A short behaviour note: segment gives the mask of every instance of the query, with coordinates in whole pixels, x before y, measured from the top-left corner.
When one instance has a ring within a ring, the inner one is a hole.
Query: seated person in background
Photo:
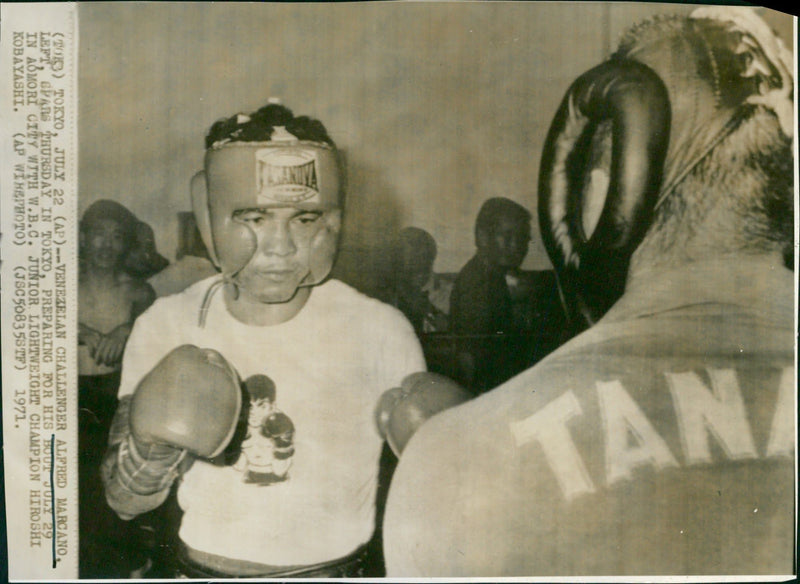
[[[569,338],[564,309],[561,303],[556,277],[554,270],[526,271],[519,270],[509,281],[509,289],[515,322],[523,323],[523,333],[530,342],[529,362],[524,366],[530,366],[556,348]]]
[[[163,505],[177,480],[177,498],[183,512],[178,529],[177,575],[205,580],[228,577],[350,577],[382,573],[382,567],[370,563],[366,545],[374,532],[379,463],[383,441],[375,423],[375,409],[383,392],[400,384],[407,375],[425,370],[423,354],[411,325],[401,312],[328,277],[337,251],[344,201],[339,153],[322,123],[272,103],[249,115],[239,114],[215,123],[207,133],[204,170],[192,179],[192,202],[204,243],[222,272],[195,284],[180,293],[160,298],[137,322],[125,353],[119,404],[102,470],[107,500],[121,518],[130,518]]]
[[[119,380],[121,358],[134,321],[155,299],[154,291],[147,283],[132,276],[124,270],[125,261],[135,242],[138,219],[121,204],[108,200],[100,200],[91,205],[84,214],[80,223],[79,322],[79,374],[84,382],[80,396],[81,408],[90,410],[98,419],[109,421],[116,407],[116,393]]]
[[[530,297],[518,293],[520,281],[519,268],[527,254],[530,240],[531,213],[511,199],[497,197],[486,200],[478,213],[474,229],[477,252],[462,269],[455,280],[450,299],[450,328],[453,333],[468,336],[460,345],[457,356],[457,380],[477,394],[493,387],[520,371],[527,365],[531,322],[527,310]]]
[[[209,258],[208,252],[202,240],[193,216],[191,212],[182,212],[178,214],[179,242],[175,261],[153,276],[148,281],[154,289],[158,297],[166,296],[180,292],[192,284],[219,273]]]
[[[689,16],[661,17],[632,27],[611,59],[581,75],[567,91],[545,142],[540,169],[539,212],[543,238],[562,285],[577,279],[566,296],[575,316],[589,316],[594,324],[533,367],[482,396],[428,421],[408,443],[393,478],[383,528],[388,577],[537,577],[559,578],[727,575],[768,581],[796,573],[796,307],[795,278],[783,263],[794,242],[794,57],[751,8],[715,6],[699,8]],[[603,263],[616,253],[629,264],[622,293],[606,313],[586,297],[577,303],[588,264]],[[570,169],[571,160],[588,160],[594,130],[612,121],[612,135],[595,146],[611,149],[607,191],[571,189],[596,169]],[[578,229],[583,205],[605,207],[594,229]]]
[[[111,420],[116,408],[122,354],[134,321],[154,300],[156,294],[144,280],[134,278],[124,271],[125,261],[135,242],[138,219],[121,204],[108,200],[101,200],[92,204],[83,215],[79,228],[80,261],[78,308],[79,332],[78,362],[79,376],[79,409],[80,559],[81,577],[98,577],[127,576],[140,560],[126,555],[125,543],[120,535],[122,524],[116,520],[104,502],[98,469],[106,446]]]
[[[406,227],[399,232],[393,247],[393,276],[395,280],[395,289],[392,304],[399,308],[411,322],[418,335],[431,332],[440,332],[448,329],[449,296],[451,288],[433,273],[433,267],[437,252],[437,245],[432,235],[425,230],[415,227]]]

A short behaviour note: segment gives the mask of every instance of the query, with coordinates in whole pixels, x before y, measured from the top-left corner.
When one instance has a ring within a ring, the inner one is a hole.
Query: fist
[[[399,456],[413,434],[427,419],[444,410],[468,401],[472,396],[459,385],[447,377],[435,373],[419,372],[407,376],[401,383],[401,387],[388,390],[381,396],[376,411],[376,422],[380,433],[388,442],[395,454]]]
[[[183,345],[171,351],[143,378],[135,390],[131,406],[130,424],[133,435],[139,442],[169,445],[178,448],[187,450],[200,457],[212,458],[222,452],[234,434],[242,406],[242,390],[236,370],[217,352],[210,349],[201,349],[192,345]]]

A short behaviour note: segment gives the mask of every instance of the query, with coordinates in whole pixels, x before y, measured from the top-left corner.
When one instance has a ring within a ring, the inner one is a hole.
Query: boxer
[[[383,532],[388,577],[484,577],[518,576],[789,575],[795,572],[795,407],[797,388],[795,365],[794,276],[784,263],[793,245],[793,86],[791,53],[749,8],[698,8],[690,17],[658,18],[628,31],[614,57],[576,79],[559,108],[542,152],[538,217],[571,317],[591,327],[527,371],[484,395],[427,421],[405,446],[389,492]]]
[[[425,362],[412,326],[398,310],[363,295],[329,275],[336,254],[344,204],[343,177],[337,148],[320,121],[295,115],[283,105],[271,103],[250,115],[239,114],[215,123],[207,134],[204,168],[191,182],[193,208],[201,235],[219,272],[175,295],[161,298],[136,322],[124,355],[120,402],[103,468],[106,499],[120,517],[130,518],[162,505],[173,487],[183,513],[178,532],[177,575],[199,578],[304,576],[339,577],[369,574],[365,549],[374,531],[378,463],[384,439],[375,426],[375,408],[381,394],[414,372],[424,372]]]

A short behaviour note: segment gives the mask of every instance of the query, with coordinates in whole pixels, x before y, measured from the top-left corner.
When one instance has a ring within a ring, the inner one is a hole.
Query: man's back
[[[794,547],[794,398],[796,387],[793,361],[792,276],[787,270],[720,265],[704,271],[665,275],[622,300],[603,321],[528,371],[482,397],[431,420],[410,443],[401,460],[390,493],[384,532],[388,576],[515,576],[603,574],[746,574],[791,573]],[[748,278],[754,283],[749,291],[735,286]]]

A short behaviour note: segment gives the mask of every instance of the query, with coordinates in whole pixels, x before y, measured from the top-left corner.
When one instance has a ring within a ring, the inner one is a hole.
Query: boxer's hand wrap
[[[176,478],[180,475],[180,466],[188,451],[165,445],[141,443],[133,435],[129,434],[126,440],[120,444],[117,456],[117,469],[120,484],[135,494],[144,495],[150,495],[168,489]]]
[[[609,287],[614,298],[598,310],[603,313],[622,291],[628,260],[649,226],[658,191],[669,138],[670,104],[666,88],[656,73],[647,66],[632,60],[619,59],[606,62],[582,75],[570,87],[554,119],[544,145],[539,182],[539,217],[543,241],[553,263],[569,305],[568,312],[571,319],[584,317],[592,323],[591,305],[596,298],[576,299],[594,283],[601,281],[599,294],[601,302]],[[607,189],[585,188],[593,157],[601,159],[608,157],[591,150],[611,149]],[[585,233],[583,221],[586,210],[601,209],[594,232],[589,236]],[[611,144],[593,142],[594,135],[603,124],[611,126]]]
[[[111,426],[109,437],[109,448],[100,470],[105,490],[106,499],[110,507],[122,518],[126,520],[156,508],[166,500],[171,486],[175,479],[188,470],[194,459],[184,451],[167,446],[156,446],[150,447],[137,443],[131,434],[130,425],[130,413],[131,395],[121,398]]]
[[[404,378],[399,388],[392,388],[382,395],[376,409],[376,423],[381,436],[385,438],[396,455],[399,456],[412,436],[425,421],[444,410],[468,401],[472,396],[448,377],[434,373],[418,372]]]

